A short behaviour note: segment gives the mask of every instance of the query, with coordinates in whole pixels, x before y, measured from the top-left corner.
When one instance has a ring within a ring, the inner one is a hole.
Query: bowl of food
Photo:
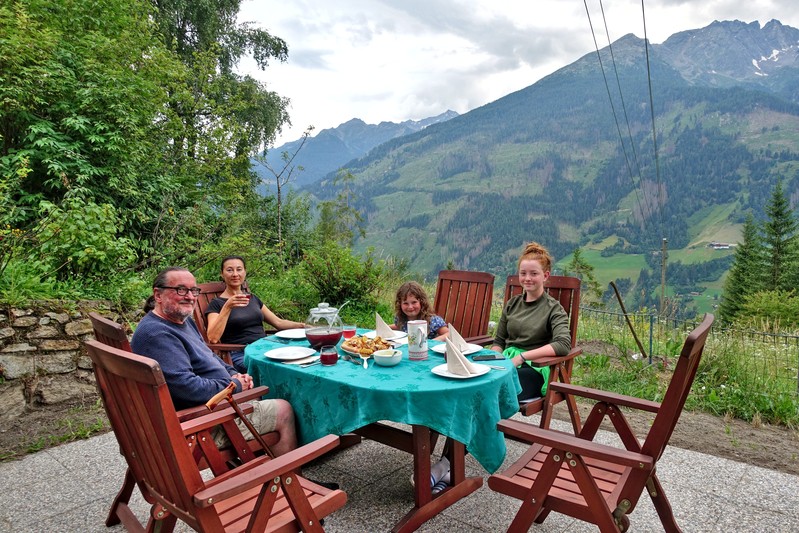
[[[391,349],[376,350],[372,355],[377,365],[389,367],[397,365],[402,360],[402,354],[401,350]]]

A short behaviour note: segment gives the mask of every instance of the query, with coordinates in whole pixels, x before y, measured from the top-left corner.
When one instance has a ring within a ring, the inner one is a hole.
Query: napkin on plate
[[[319,354],[314,356],[311,356],[300,359],[287,361],[283,361],[283,363],[288,364],[292,364],[297,365],[304,364],[312,362],[314,362],[320,358]]]
[[[378,336],[385,340],[391,339],[395,336],[395,332],[386,324],[378,313],[376,313],[376,326],[375,330],[376,332],[376,336]]]
[[[452,324],[448,324],[449,331],[448,336],[451,341],[455,347],[462,351],[469,348],[468,344],[454,327]]]
[[[478,368],[465,357],[460,350],[449,338],[445,338],[446,348],[446,358],[447,370],[452,374],[464,376],[470,375],[478,373]]]

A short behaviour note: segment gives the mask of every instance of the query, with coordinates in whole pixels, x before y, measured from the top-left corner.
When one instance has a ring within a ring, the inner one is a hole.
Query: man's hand
[[[230,377],[236,379],[240,382],[242,387],[242,391],[248,390],[253,388],[253,382],[252,377],[247,374],[235,374]]]

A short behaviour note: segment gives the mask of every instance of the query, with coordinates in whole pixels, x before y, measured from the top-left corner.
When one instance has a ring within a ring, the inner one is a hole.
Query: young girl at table
[[[221,276],[226,285],[224,292],[209,302],[206,313],[208,340],[213,343],[238,344],[246,345],[266,336],[263,325],[264,321],[279,330],[304,327],[304,323],[282,319],[269,309],[259,298],[245,290],[246,266],[243,258],[239,256],[228,256],[223,259],[221,265]],[[234,367],[241,372],[246,373],[247,369],[244,363],[244,350],[231,351],[231,357]]]
[[[426,320],[428,325],[428,339],[443,340],[447,335],[449,330],[444,320],[440,317],[432,313],[428,297],[420,284],[413,281],[405,282],[398,290],[395,299],[395,315],[394,324],[389,327],[407,332],[407,323],[412,320]]]
[[[568,354],[571,347],[571,339],[568,316],[560,303],[545,292],[544,284],[550,276],[552,259],[547,250],[537,242],[529,242],[518,260],[518,274],[523,293],[510,299],[504,307],[491,350],[503,353],[506,358],[511,360],[517,369],[522,391],[519,395],[520,400],[541,397],[545,394],[550,368],[546,367],[533,367],[530,360],[537,356],[559,356]]]

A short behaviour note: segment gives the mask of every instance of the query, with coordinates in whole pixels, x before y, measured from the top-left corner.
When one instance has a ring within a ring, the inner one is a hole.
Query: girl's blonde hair
[[[517,268],[517,272],[520,267],[523,260],[534,260],[539,262],[544,272],[550,272],[552,267],[552,258],[546,248],[536,242],[532,241],[527,243],[518,261]]]
[[[395,303],[395,315],[397,318],[397,325],[402,329],[406,324],[408,319],[402,310],[401,304],[409,295],[416,297],[420,304],[420,314],[419,318],[428,322],[433,315],[430,306],[429,300],[422,286],[418,283],[414,281],[409,281],[400,286],[396,294]]]

